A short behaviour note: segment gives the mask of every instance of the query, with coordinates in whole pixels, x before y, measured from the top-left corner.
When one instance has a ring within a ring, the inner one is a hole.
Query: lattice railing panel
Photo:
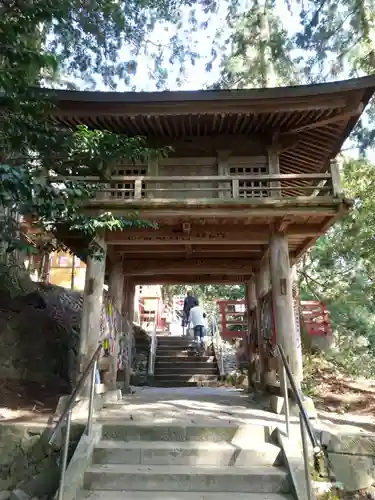
[[[134,198],[135,185],[135,181],[128,181],[124,180],[123,182],[116,182],[110,184],[110,188],[116,191],[110,191],[110,197],[116,199],[130,199]],[[123,166],[118,166],[112,169],[112,176],[127,176],[132,177],[139,176],[143,176],[147,175],[147,165],[125,165]],[[142,183],[142,197],[145,198],[145,183]]]

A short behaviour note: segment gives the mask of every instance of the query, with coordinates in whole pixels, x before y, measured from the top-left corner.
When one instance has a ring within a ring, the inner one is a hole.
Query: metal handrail
[[[290,435],[290,418],[288,381],[299,410],[299,418],[303,453],[306,487],[308,500],[313,500],[311,477],[309,467],[309,456],[306,435],[306,431],[312,445],[315,463],[319,462],[320,457],[324,457],[324,453],[316,438],[308,416],[303,404],[301,394],[297,387],[283,348],[281,345],[277,344],[276,347],[280,358],[282,362],[282,373],[281,379],[285,408],[285,414],[286,434],[289,439]]]
[[[224,376],[224,363],[223,354],[222,343],[222,339],[220,335],[215,315],[211,315],[212,332],[212,336],[214,340],[215,338],[215,343],[219,352],[220,356],[219,363],[219,370],[220,376]]]
[[[66,421],[66,428],[62,452],[61,470],[57,500],[63,500],[63,494],[65,482],[65,476],[67,465],[68,454],[70,435],[72,412],[77,401],[77,398],[81,392],[90,374],[92,375],[90,389],[88,416],[85,432],[88,436],[91,434],[94,408],[95,383],[98,359],[102,349],[102,345],[99,345],[96,350],[78,382],[78,383],[72,394],[53,431],[49,440],[49,444],[51,445],[56,441],[58,433]]]
[[[156,329],[155,327],[152,333],[150,349],[149,358],[148,375],[153,376],[154,374],[154,369],[156,352],[157,342]]]

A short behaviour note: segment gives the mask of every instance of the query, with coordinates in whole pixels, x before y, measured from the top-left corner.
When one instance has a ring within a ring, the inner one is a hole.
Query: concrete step
[[[155,364],[156,366],[160,363],[202,363],[202,364],[206,363],[210,363],[214,362],[214,357],[205,355],[201,356],[197,355],[185,356],[187,355],[181,356],[172,356],[161,354],[156,357]]]
[[[178,380],[152,380],[152,387],[165,388],[181,388],[204,387],[218,387],[220,383],[217,377],[213,380],[208,380],[193,382]]]
[[[155,491],[171,491],[175,490],[182,491],[236,492],[267,493],[288,493],[290,489],[287,472],[276,467],[210,467],[170,466],[126,465],[114,464],[112,465],[93,465],[89,467],[84,476],[84,489],[99,490]]]
[[[156,353],[156,357],[161,356],[178,356],[176,357],[185,356],[199,356],[199,353],[196,348],[186,349],[188,348],[168,348],[164,349],[157,348]]]
[[[165,348],[178,347],[176,348],[184,347],[188,347],[194,345],[194,340],[190,339],[192,340],[178,341],[174,341],[162,342],[158,341],[157,343],[157,347],[160,348]]]
[[[214,423],[197,424],[190,423],[177,425],[175,424],[169,424],[130,423],[119,420],[108,422],[104,422],[102,428],[102,440],[133,441],[169,441],[180,442],[191,441],[218,442],[227,441],[236,446],[243,447],[255,443],[269,441],[270,433],[269,428],[264,426],[252,423],[247,424],[227,423]]]
[[[163,374],[167,375],[170,373],[177,373],[182,375],[185,374],[193,374],[197,375],[202,374],[217,374],[218,372],[216,364],[210,363],[212,364],[197,364],[191,363],[191,364],[179,366],[174,364],[167,364],[167,366],[161,366],[159,365],[155,367],[154,374]]]
[[[187,373],[180,373],[177,369],[174,371],[166,373],[159,371],[155,371],[154,378],[155,381],[169,381],[174,380],[172,381],[193,382],[199,382],[217,380],[219,374],[201,373],[203,374]]]
[[[163,441],[148,442],[144,441],[125,442],[121,441],[101,441],[94,450],[93,464],[171,465],[210,466],[256,466],[279,465],[281,461],[281,451],[279,447],[270,443],[264,442],[250,444],[243,448],[235,446],[227,442],[199,442],[187,441],[183,442]]]
[[[156,491],[134,491],[130,492],[122,491],[84,491],[79,492],[78,500],[158,500],[228,500],[228,493],[215,492],[215,493],[204,492]],[[294,500],[292,495],[276,493],[258,494],[260,493],[236,493],[235,500]]]
[[[157,338],[158,342],[164,343],[173,342],[187,342],[192,340],[190,336],[185,335],[183,336],[170,336],[172,335],[167,336],[163,335],[157,335]]]

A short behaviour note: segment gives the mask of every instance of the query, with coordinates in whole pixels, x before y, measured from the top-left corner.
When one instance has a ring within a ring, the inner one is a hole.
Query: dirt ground
[[[42,384],[34,382],[30,382],[0,379],[0,421],[18,421],[26,419],[39,420],[44,420],[54,413],[60,396],[67,393],[66,387],[54,383]]]
[[[367,380],[363,378],[356,379],[344,374],[331,362],[317,358],[313,358],[310,363],[305,376],[307,383],[311,388],[313,392],[313,398],[318,409],[339,414],[349,414],[365,416],[375,416],[375,381]]]

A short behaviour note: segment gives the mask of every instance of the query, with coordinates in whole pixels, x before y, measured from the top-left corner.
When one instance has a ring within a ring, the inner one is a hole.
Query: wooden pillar
[[[229,176],[230,174],[229,162],[230,150],[221,150],[217,152],[217,167],[219,176]],[[221,199],[226,199],[231,198],[231,182],[219,182],[218,187],[226,191],[219,191],[218,197]]]
[[[97,239],[96,243],[100,245],[104,253],[100,259],[92,257],[88,257],[87,262],[85,280],[85,285],[83,293],[83,303],[81,323],[79,353],[79,366],[78,371],[80,377],[90,361],[98,346],[100,335],[100,330],[103,296],[103,292],[106,261],[106,242],[102,239]],[[88,382],[85,387],[85,395],[87,396],[90,383],[90,378],[88,378]]]
[[[331,160],[330,165],[332,180],[333,195],[339,198],[343,196],[343,189],[341,181],[340,172],[341,160],[338,158],[335,159]]]
[[[279,157],[279,152],[276,144],[273,144],[268,150],[268,160],[269,174],[278,175],[280,174]],[[281,184],[279,180],[270,182],[270,187],[275,188],[280,188],[280,189],[276,189],[271,192],[270,196],[277,198],[281,197]]]
[[[290,277],[290,288],[292,292],[293,307],[294,311],[295,333],[295,342],[296,358],[298,366],[296,368],[296,372],[299,373],[300,379],[302,383],[303,377],[303,367],[302,344],[301,333],[299,311],[298,289],[297,266],[293,265],[291,268]]]
[[[276,370],[267,352],[265,340],[262,336],[262,330],[263,328],[261,314],[261,298],[268,293],[271,287],[269,262],[268,259],[264,259],[261,266],[258,274],[256,278],[257,313],[257,324],[259,348],[259,358],[260,384],[262,389],[265,389],[267,385],[276,385]]]
[[[123,296],[124,298],[123,289],[124,275],[122,262],[116,262],[111,267],[109,275],[108,292],[115,310],[116,320],[120,314],[122,317]],[[114,339],[115,350],[110,354],[109,365],[109,370],[105,379],[105,384],[108,390],[117,390],[117,378],[118,362],[119,344],[121,332],[116,332],[116,336]],[[120,322],[121,326],[124,322]]]
[[[256,312],[257,305],[256,290],[255,280],[251,280],[246,283],[245,289],[248,315],[249,356],[248,381],[249,385],[249,389],[256,386],[256,383],[260,381],[259,364],[257,361],[257,354],[256,345],[258,342],[258,332],[254,339],[253,322],[251,319]]]
[[[288,241],[287,236],[280,233],[276,233],[271,236],[270,245],[270,259],[272,290],[274,313],[276,336],[276,341],[283,347],[298,388],[301,384],[302,372],[301,370],[302,364],[300,347],[297,347],[296,336],[296,330],[294,314],[293,299],[291,281],[291,271],[289,259]]]
[[[159,176],[159,160],[156,158],[149,158],[148,162],[148,166],[147,175],[153,177],[155,177]],[[150,198],[161,198],[162,196],[160,192],[158,191],[151,191],[154,189],[159,189],[160,187],[160,183],[154,182],[150,182],[146,184],[146,188],[151,190],[147,192],[147,197]]]
[[[124,393],[130,393],[130,383],[132,363],[132,350],[133,330],[134,308],[135,285],[125,276],[123,280],[123,311],[125,322],[125,326],[124,330],[125,340],[126,362],[124,368],[124,385],[123,389]]]

